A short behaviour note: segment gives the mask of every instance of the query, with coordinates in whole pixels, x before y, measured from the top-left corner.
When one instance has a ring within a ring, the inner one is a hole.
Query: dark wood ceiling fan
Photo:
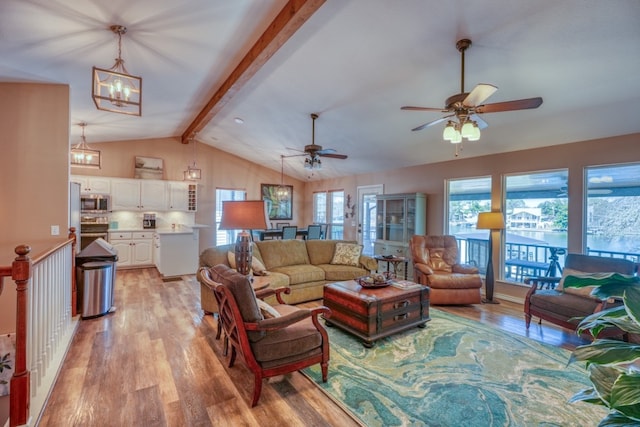
[[[461,39],[456,43],[456,47],[461,53],[461,92],[451,96],[445,101],[445,108],[439,108],[412,106],[404,106],[400,108],[403,110],[416,111],[435,111],[445,113],[449,113],[441,118],[431,121],[412,129],[412,131],[417,131],[456,117],[461,125],[468,120],[474,121],[481,130],[489,125],[483,119],[479,117],[479,114],[531,109],[539,107],[543,101],[541,97],[523,99],[487,104],[481,104],[487,99],[499,88],[490,84],[479,84],[475,86],[471,92],[464,92],[465,53],[466,49],[470,47],[472,43],[470,39]]]
[[[316,113],[312,113],[310,116],[312,119],[312,143],[305,146],[303,151],[292,148],[288,148],[288,149],[302,152],[301,154],[297,154],[285,156],[286,157],[305,156],[309,156],[308,159],[311,163],[319,161],[318,157],[323,157],[341,159],[347,159],[349,156],[342,154],[338,154],[335,149],[330,148],[324,149],[322,146],[315,144],[315,120],[320,116]]]

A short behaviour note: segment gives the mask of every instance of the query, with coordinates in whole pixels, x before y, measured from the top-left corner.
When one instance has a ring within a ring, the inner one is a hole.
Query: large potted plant
[[[585,275],[567,276],[564,283],[565,287],[580,287],[595,286],[592,295],[604,301],[612,299],[622,303],[584,318],[579,324],[577,334],[590,333],[595,339],[589,344],[577,347],[572,354],[569,363],[585,361],[593,387],[577,392],[569,402],[583,401],[604,406],[609,409],[608,415],[600,421],[599,426],[627,426],[640,424],[640,343],[637,339],[640,335],[640,278],[614,273]],[[597,337],[605,330],[615,328],[621,331],[626,340],[601,339]]]

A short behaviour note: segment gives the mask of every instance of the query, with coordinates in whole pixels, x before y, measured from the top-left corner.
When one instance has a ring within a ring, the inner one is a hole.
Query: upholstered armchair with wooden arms
[[[328,318],[331,313],[330,309],[323,306],[312,309],[302,309],[284,303],[280,294],[289,292],[289,288],[267,289],[255,292],[246,276],[242,275],[225,265],[216,265],[214,268],[201,268],[201,277],[214,292],[219,306],[219,320],[230,350],[228,366],[233,367],[238,353],[242,356],[247,366],[254,373],[254,388],[251,406],[255,406],[260,398],[263,379],[295,371],[317,364],[321,365],[323,382],[327,382],[329,355],[329,342],[327,333],[317,317],[321,314]],[[267,297],[275,294],[278,304],[270,306],[257,299]]]
[[[631,275],[635,274],[636,264],[628,260],[617,258],[600,257],[571,253],[566,256],[562,277],[527,277],[524,283],[531,286],[525,298],[524,308],[526,325],[528,329],[533,316],[539,317],[539,324],[543,319],[565,328],[575,330],[581,318],[602,310],[606,308],[607,302],[598,299],[590,295],[591,288],[571,288],[563,289],[563,278],[570,274],[599,273],[606,273],[613,272]]]
[[[455,237],[450,235],[433,236],[413,235],[410,241],[410,247],[414,269],[414,281],[430,287],[430,303],[434,305],[459,305],[476,304],[481,302],[481,295],[482,279],[476,267],[459,263],[459,252]]]

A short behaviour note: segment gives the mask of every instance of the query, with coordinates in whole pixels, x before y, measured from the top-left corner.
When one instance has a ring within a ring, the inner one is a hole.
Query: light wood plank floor
[[[155,269],[118,270],[115,294],[116,312],[99,318],[81,321],[77,332],[46,407],[39,422],[40,426],[291,426],[357,426],[356,422],[301,374],[295,373],[265,382],[259,404],[253,409],[248,406],[253,384],[253,376],[240,359],[231,370],[226,365],[221,342],[215,340],[216,321],[211,315],[203,316],[199,301],[200,288],[194,276],[184,276],[181,280],[163,282]],[[533,324],[526,333],[521,305],[504,302],[500,304],[440,308],[450,312],[496,326],[501,329],[569,349],[582,342],[572,333],[553,326]],[[308,306],[319,305],[319,301],[303,304]]]

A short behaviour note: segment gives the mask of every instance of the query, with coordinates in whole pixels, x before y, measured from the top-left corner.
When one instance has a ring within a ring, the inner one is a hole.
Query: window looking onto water
[[[455,179],[447,180],[446,184],[447,200],[447,214],[448,220],[446,234],[454,235],[458,239],[460,258],[460,262],[471,264],[479,268],[483,275],[486,269],[487,230],[476,230],[478,212],[491,211],[491,177],[479,177],[477,178]]]
[[[504,279],[520,282],[527,276],[560,276],[567,245],[568,213],[568,194],[567,190],[568,170],[559,170],[509,175],[505,177],[505,223],[506,243],[503,248],[504,270]]]
[[[585,169],[586,206],[585,220],[587,253],[593,255],[618,257],[629,259],[635,262],[640,262],[640,163],[590,167]]]
[[[216,188],[216,195],[215,223],[216,231],[216,246],[219,246],[236,242],[238,233],[243,230],[219,230],[219,227],[222,215],[222,209],[223,201],[234,200],[246,200],[246,190],[240,190],[226,189]]]

